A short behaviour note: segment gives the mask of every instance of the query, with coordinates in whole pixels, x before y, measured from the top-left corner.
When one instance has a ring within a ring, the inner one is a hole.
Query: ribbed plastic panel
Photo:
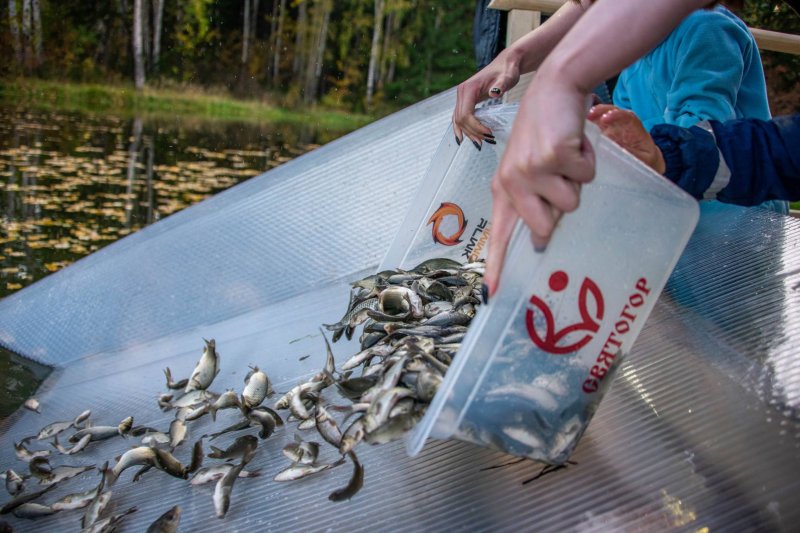
[[[304,480],[282,484],[271,480],[288,462],[279,451],[295,434],[292,423],[265,441],[249,468],[262,468],[262,477],[237,480],[227,518],[215,518],[212,502],[213,485],[195,487],[154,470],[136,484],[127,470],[115,486],[112,501],[118,510],[138,506],[121,530],[140,531],[175,503],[183,507],[181,531],[702,531],[796,531],[800,518],[800,267],[800,221],[762,211],[707,204],[696,233],[637,342],[572,459],[577,463],[522,485],[540,472],[542,466],[529,462],[484,471],[513,458],[456,441],[430,443],[416,459],[406,458],[402,442],[376,447],[361,445],[357,450],[366,470],[364,488],[349,502],[331,503],[326,495],[348,483],[350,463]],[[172,416],[157,409],[155,398],[164,389],[161,369],[168,364],[177,378],[189,375],[203,347],[201,337],[216,338],[222,370],[211,388],[220,392],[230,387],[240,391],[248,363],[263,367],[281,392],[322,367],[325,349],[317,326],[340,318],[347,303],[348,281],[367,274],[383,250],[360,251],[380,241],[362,226],[332,236],[330,228],[314,226],[335,240],[317,251],[320,240],[294,250],[276,248],[265,269],[272,273],[292,268],[291,275],[234,289],[225,271],[217,274],[234,294],[277,295],[273,304],[246,301],[253,310],[233,316],[235,299],[221,301],[226,313],[196,309],[201,302],[212,307],[220,302],[201,299],[206,289],[221,299],[205,264],[181,264],[168,278],[183,288],[203,280],[204,288],[192,288],[189,303],[172,301],[180,293],[156,280],[137,288],[145,301],[161,290],[171,313],[199,313],[203,320],[186,318],[170,323],[164,309],[151,310],[167,324],[153,322],[151,340],[113,321],[126,302],[105,294],[107,314],[96,328],[119,327],[120,334],[101,337],[138,343],[131,347],[71,360],[49,377],[40,393],[42,415],[21,410],[0,426],[0,468],[25,472],[26,465],[15,458],[12,443],[53,421],[70,419],[90,407],[94,424],[115,424],[130,414],[141,424],[167,429]],[[48,281],[47,290],[31,287],[14,299],[32,310],[56,301],[61,285],[81,286],[89,293],[78,299],[76,290],[68,288],[77,316],[88,324],[90,315],[81,315],[81,304],[103,309],[102,303],[88,300],[110,284],[136,272],[108,250],[79,274],[67,272]],[[168,256],[157,246],[160,238],[182,249],[179,239],[165,240],[171,231],[198,244],[215,219],[231,216],[207,207],[226,203],[225,196],[197,209],[209,212],[192,224],[173,224],[168,232],[157,226],[137,242],[130,238],[116,247],[130,262]],[[119,438],[94,445],[87,453],[52,461],[56,464],[99,464],[124,452],[137,440]],[[32,522],[3,516],[18,531],[75,531],[81,512],[73,510]],[[224,410],[214,425],[207,418],[190,424],[190,437],[175,453],[185,462],[197,436],[228,426],[236,415]],[[44,498],[44,502],[95,486],[98,475],[90,473],[68,481]],[[385,213],[355,194],[346,209],[372,211],[358,220],[381,220]],[[238,273],[245,254],[219,259],[213,247],[204,249],[213,265],[227,264]],[[327,196],[338,184],[312,184],[294,193]],[[356,349],[355,343],[336,343],[333,348],[340,363]],[[326,272],[334,282],[300,283],[306,273]],[[274,218],[294,207],[276,200]],[[80,331],[66,346],[79,347],[86,332]],[[322,208],[305,214],[338,220]],[[30,335],[5,325],[5,336]],[[175,323],[182,327],[171,334],[154,338]],[[47,319],[32,323],[46,336]],[[248,205],[248,198],[239,198],[230,209]],[[373,201],[389,193],[371,188]],[[226,447],[237,434],[217,439]],[[306,199],[307,205],[323,205],[324,201]],[[325,251],[340,246],[340,256]],[[368,180],[349,190],[371,186]],[[299,235],[314,233],[304,225]],[[92,352],[104,345],[95,339]],[[111,266],[123,271],[111,277]]]
[[[153,225],[102,250],[0,302],[0,345],[43,363],[59,365],[89,354],[114,351],[203,324],[210,324],[277,302],[379,262],[399,225],[449,121],[454,103],[453,90],[429,99],[357,131]]]

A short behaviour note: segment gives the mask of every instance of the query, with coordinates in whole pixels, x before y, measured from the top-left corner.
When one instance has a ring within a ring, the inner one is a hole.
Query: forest
[[[314,104],[350,111],[376,114],[395,110],[457,84],[476,70],[471,39],[475,0],[131,0],[108,0],[100,3],[75,0],[9,0],[0,4],[0,51],[7,60],[0,63],[0,77],[6,80],[24,78],[117,85],[217,92],[292,108]],[[763,53],[774,113],[797,111],[800,106],[800,60],[792,55]],[[747,2],[736,12],[752,26],[794,33],[800,32],[798,17],[780,1]]]
[[[436,0],[211,0],[113,0],[98,2],[67,0],[8,0],[0,17],[0,54],[9,59],[0,65],[0,77],[22,76],[90,83],[133,83],[137,86],[219,88],[236,96],[265,99],[290,107],[315,103],[355,111],[402,107],[452,86],[473,73],[472,35],[473,3]]]

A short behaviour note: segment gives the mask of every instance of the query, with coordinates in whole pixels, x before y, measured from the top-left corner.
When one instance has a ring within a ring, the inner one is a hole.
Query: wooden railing
[[[789,34],[756,28],[750,28],[760,49],[800,55],[800,35]],[[544,13],[550,14],[556,11],[567,0],[493,0],[488,7],[501,10],[517,10],[538,11]]]

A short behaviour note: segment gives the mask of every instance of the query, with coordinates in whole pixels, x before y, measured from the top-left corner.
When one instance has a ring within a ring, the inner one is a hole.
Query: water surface
[[[23,110],[0,106],[0,299],[128,234],[334,139],[344,133],[319,129],[312,125],[285,125],[198,121],[184,118],[135,119]]]

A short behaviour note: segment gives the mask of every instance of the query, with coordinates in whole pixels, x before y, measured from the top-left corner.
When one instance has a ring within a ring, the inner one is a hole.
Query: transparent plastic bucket
[[[425,260],[444,257],[469,263],[486,257],[491,211],[491,199],[490,184],[507,136],[516,115],[517,105],[498,105],[480,108],[475,115],[494,132],[498,143],[495,147],[485,142],[479,151],[466,136],[460,146],[456,143],[452,126],[447,129],[404,219],[378,269],[412,268]]]
[[[408,454],[417,455],[428,437],[440,439],[454,438],[552,464],[561,464],[569,458],[597,408],[625,354],[629,352],[685,246],[699,218],[698,202],[600,134],[595,125],[587,123],[586,132],[595,150],[597,163],[595,180],[582,188],[580,208],[562,218],[545,252],[534,252],[528,229],[519,223],[513,235],[497,294],[477,314],[441,386],[421,423],[406,437]]]

